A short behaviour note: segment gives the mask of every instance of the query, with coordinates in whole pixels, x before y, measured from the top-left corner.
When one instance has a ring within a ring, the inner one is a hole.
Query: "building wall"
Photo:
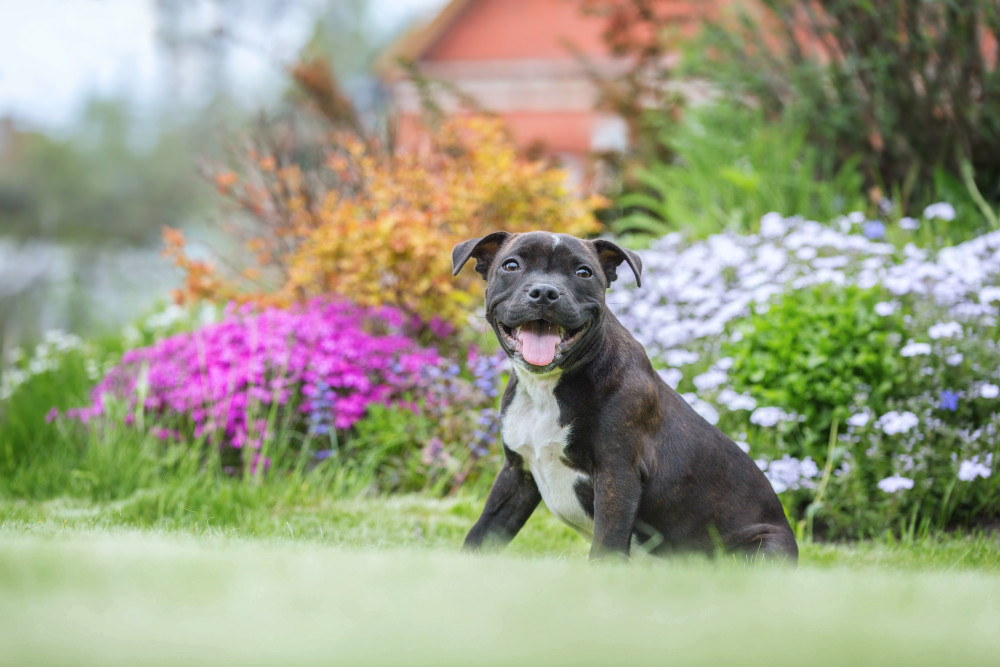
[[[520,149],[539,148],[573,163],[594,151],[625,150],[628,138],[623,120],[597,109],[597,91],[579,57],[584,56],[592,67],[608,78],[626,72],[628,63],[610,54],[602,36],[607,21],[602,17],[583,14],[580,0],[471,0],[450,16],[451,21],[441,33],[423,47],[417,64],[429,79],[448,81],[506,122]],[[404,146],[419,141],[419,95],[406,79],[389,77],[392,97],[398,114],[399,140]],[[685,34],[697,23],[689,19],[716,1],[675,0],[658,7]],[[458,100],[445,98],[437,100],[446,112],[457,113],[464,111]]]

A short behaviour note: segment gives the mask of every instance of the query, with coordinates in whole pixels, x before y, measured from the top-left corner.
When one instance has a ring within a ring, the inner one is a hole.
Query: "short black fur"
[[[794,563],[798,549],[783,510],[771,486],[752,459],[719,430],[702,418],[656,374],[643,348],[605,306],[605,291],[623,262],[632,269],[638,283],[642,265],[639,256],[608,241],[590,241],[538,232],[512,235],[500,232],[459,244],[452,253],[455,274],[471,258],[477,259],[477,269],[487,281],[486,316],[515,367],[500,404],[503,415],[518,391],[518,374],[562,372],[555,389],[561,425],[572,425],[568,442],[562,454],[565,464],[586,476],[573,487],[583,510],[594,520],[591,558],[612,554],[628,555],[633,542],[656,554],[691,551],[713,554],[722,551],[754,557],[763,556]],[[485,544],[504,545],[515,536],[542,499],[537,486],[521,457],[504,444],[505,460],[488,497],[483,513],[466,538],[465,548],[476,551]],[[534,367],[519,356],[508,333],[525,322],[542,319],[579,334],[575,341],[546,367]],[[533,286],[551,287],[555,300],[540,303],[529,296]],[[581,266],[593,270],[589,278]]]

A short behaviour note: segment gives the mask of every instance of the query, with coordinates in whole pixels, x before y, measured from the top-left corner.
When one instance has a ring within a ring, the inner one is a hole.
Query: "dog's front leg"
[[[594,560],[614,555],[628,558],[633,530],[642,492],[642,484],[639,470],[625,461],[610,461],[596,470],[594,488],[594,536],[589,559]]]
[[[479,551],[484,545],[499,549],[511,541],[539,504],[541,497],[532,475],[522,467],[520,457],[507,451],[507,457],[490,491],[483,511],[479,519],[467,535],[463,548],[467,551]]]

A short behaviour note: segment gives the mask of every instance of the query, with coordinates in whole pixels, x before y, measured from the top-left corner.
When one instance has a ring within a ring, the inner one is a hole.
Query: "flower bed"
[[[727,232],[687,245],[678,234],[662,237],[642,254],[645,269],[642,289],[613,292],[608,302],[622,321],[646,347],[662,375],[701,413],[748,449],[797,518],[816,516],[827,531],[856,534],[887,526],[949,525],[1000,515],[1000,493],[995,472],[1000,424],[1000,355],[997,320],[1000,297],[1000,231],[934,253],[909,244],[901,249],[873,240],[869,221],[856,214],[829,226],[770,213],[761,220],[761,234],[741,236]]]
[[[128,426],[148,429],[164,440],[211,443],[222,447],[229,457],[256,470],[266,441],[295,439],[297,451],[309,446],[319,461],[351,451],[350,435],[375,405],[411,414],[405,430],[421,430],[412,421],[434,422],[429,443],[410,439],[400,456],[422,458],[427,469],[442,468],[463,479],[469,475],[468,462],[487,456],[496,434],[492,414],[498,391],[499,370],[495,362],[474,352],[461,365],[433,348],[421,346],[409,335],[409,319],[394,308],[363,308],[348,302],[315,301],[298,307],[255,310],[251,307],[230,308],[220,322],[167,337],[151,345],[127,351],[93,389],[91,405],[66,411],[68,417],[86,423],[106,417],[112,405]],[[479,377],[470,380],[461,366],[466,366]]]

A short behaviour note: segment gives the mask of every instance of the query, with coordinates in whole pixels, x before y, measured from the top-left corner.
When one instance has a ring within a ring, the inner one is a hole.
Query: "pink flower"
[[[390,308],[367,309],[344,301],[316,300],[293,308],[256,310],[251,306],[227,306],[225,319],[194,332],[175,335],[151,346],[128,351],[91,392],[92,405],[66,414],[85,423],[101,415],[107,398],[126,405],[125,423],[133,426],[142,384],[145,423],[154,425],[160,417],[172,425],[189,422],[189,432],[222,446],[258,449],[267,435],[267,423],[257,418],[275,406],[300,411],[313,423],[325,423],[339,429],[348,429],[364,416],[370,404],[396,404],[412,398],[412,391],[421,384],[423,369],[439,363],[437,351],[422,347],[406,334],[411,322],[398,311]]]

